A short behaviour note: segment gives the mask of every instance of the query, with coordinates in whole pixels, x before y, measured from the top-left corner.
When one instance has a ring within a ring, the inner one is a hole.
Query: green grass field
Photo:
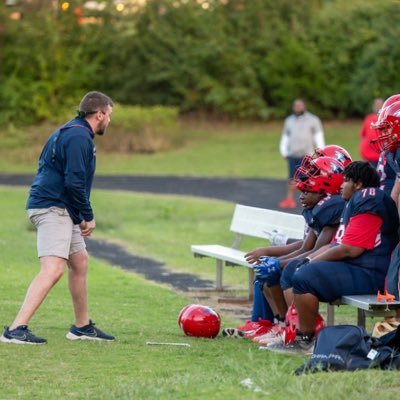
[[[224,340],[221,336],[214,340],[187,338],[179,330],[176,321],[180,309],[190,301],[181,294],[149,282],[138,276],[92,259],[89,277],[91,316],[102,328],[115,334],[118,340],[114,343],[78,343],[67,341],[64,336],[72,322],[72,312],[65,278],[56,286],[33,319],[31,325],[35,332],[48,338],[49,344],[39,347],[0,345],[0,399],[236,399],[286,399],[292,397],[299,399],[388,399],[395,397],[400,387],[397,372],[367,371],[351,373],[337,373],[295,377],[291,372],[304,361],[303,357],[276,355],[258,350],[255,344],[242,340]],[[213,276],[212,265],[194,266],[187,244],[195,238],[200,242],[211,238],[220,242],[229,239],[225,233],[233,206],[228,203],[149,195],[95,191],[93,197],[99,224],[96,236],[117,240],[131,251],[165,261],[169,267],[199,273],[202,267],[204,276]],[[35,253],[35,234],[23,212],[27,189],[0,188],[0,206],[3,211],[0,229],[0,320],[3,325],[11,322],[22,300],[27,286],[39,268]],[[144,345],[147,340],[191,343],[191,348],[151,347]],[[231,283],[240,283],[244,275],[229,273]],[[224,325],[237,323],[222,313]],[[250,378],[254,384],[248,389],[242,382]],[[113,215],[110,205],[118,212]]]
[[[176,320],[180,309],[185,305],[196,300],[95,259],[91,259],[89,290],[92,318],[102,328],[116,335],[118,340],[114,343],[73,343],[64,338],[73,317],[65,277],[53,290],[31,322],[34,332],[47,338],[50,343],[41,347],[0,345],[0,399],[251,399],[263,397],[274,399],[360,399],[392,399],[399,390],[398,374],[394,372],[368,371],[295,377],[291,374],[306,358],[277,355],[261,351],[251,342],[218,338],[214,340],[186,338],[178,328]],[[233,240],[229,227],[234,205],[226,202],[183,197],[96,191],[92,195],[98,225],[94,236],[122,244],[132,254],[153,258],[163,262],[172,270],[192,273],[207,279],[214,279],[215,268],[213,259],[194,259],[188,246],[194,243],[218,243],[230,245]],[[184,122],[187,139],[184,147],[166,152],[148,155],[98,154],[98,174],[133,174],[262,177],[286,177],[286,165],[277,152],[281,124],[213,124]],[[0,229],[0,324],[7,325],[14,318],[28,285],[38,269],[35,245],[35,234],[24,213],[27,188],[0,188],[0,206],[3,211]],[[52,126],[0,132],[0,171],[33,173],[42,144]],[[325,124],[327,142],[344,146],[357,158],[359,121]],[[225,268],[223,282],[245,293],[248,272],[241,268]],[[145,345],[146,341],[182,342],[191,343],[191,348],[151,347]],[[355,323],[355,309],[340,307],[337,318],[341,322]],[[254,239],[245,239],[242,246],[245,251],[263,243]],[[239,323],[230,316],[222,313],[223,327]],[[112,129],[108,136],[97,140],[112,140]],[[252,379],[253,384],[248,387],[241,382]]]
[[[285,178],[287,174],[286,162],[280,157],[278,149],[282,125],[278,123],[263,124],[259,123],[219,123],[210,124],[193,122],[182,122],[187,143],[182,147],[166,152],[151,154],[106,154],[101,151],[101,141],[113,140],[111,124],[107,136],[95,138],[99,144],[97,174],[125,174],[210,176],[255,177],[264,177]],[[54,125],[45,125],[38,127],[33,127],[22,130],[18,129],[0,131],[0,172],[24,172],[32,173],[36,170],[37,159],[45,139],[55,127]],[[347,121],[345,122],[328,122],[324,125],[327,144],[337,144],[346,148],[352,155],[355,160],[359,158],[358,149],[360,121]]]

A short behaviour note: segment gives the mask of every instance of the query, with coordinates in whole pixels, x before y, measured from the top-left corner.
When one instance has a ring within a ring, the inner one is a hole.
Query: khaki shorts
[[[78,225],[74,225],[66,209],[55,207],[40,209],[28,209],[28,215],[32,223],[37,228],[37,245],[38,257],[53,256],[63,258],[68,260],[70,255],[82,250],[86,248],[86,246]]]

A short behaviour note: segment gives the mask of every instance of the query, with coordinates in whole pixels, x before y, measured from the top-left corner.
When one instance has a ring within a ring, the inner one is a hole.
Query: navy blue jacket
[[[81,117],[77,117],[55,131],[47,140],[40,156],[38,170],[31,187],[26,209],[57,207],[66,208],[74,224],[79,224],[82,220],[91,221],[94,217],[90,201],[90,195],[96,164],[96,150],[93,139],[95,134],[86,120]]]

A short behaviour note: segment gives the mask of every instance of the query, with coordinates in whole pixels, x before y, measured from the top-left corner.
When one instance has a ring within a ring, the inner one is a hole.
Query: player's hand
[[[85,237],[89,237],[95,228],[96,224],[94,219],[90,221],[82,221],[79,225],[81,231],[81,235]]]
[[[268,287],[274,286],[279,283],[282,269],[281,270],[280,262],[277,258],[273,257],[261,257],[260,263],[254,266],[254,270],[256,278],[258,281],[266,283]]]
[[[249,252],[244,256],[246,260],[249,264],[259,264],[259,258],[264,256],[268,256],[268,248],[257,248]]]

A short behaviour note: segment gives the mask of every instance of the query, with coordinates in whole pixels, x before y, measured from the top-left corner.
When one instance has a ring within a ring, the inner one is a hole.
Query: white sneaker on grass
[[[90,320],[88,325],[81,327],[77,327],[74,325],[71,326],[70,331],[66,334],[66,338],[70,340],[85,340],[108,341],[114,341],[115,337],[104,332],[99,329],[100,328],[95,327],[95,323]]]

